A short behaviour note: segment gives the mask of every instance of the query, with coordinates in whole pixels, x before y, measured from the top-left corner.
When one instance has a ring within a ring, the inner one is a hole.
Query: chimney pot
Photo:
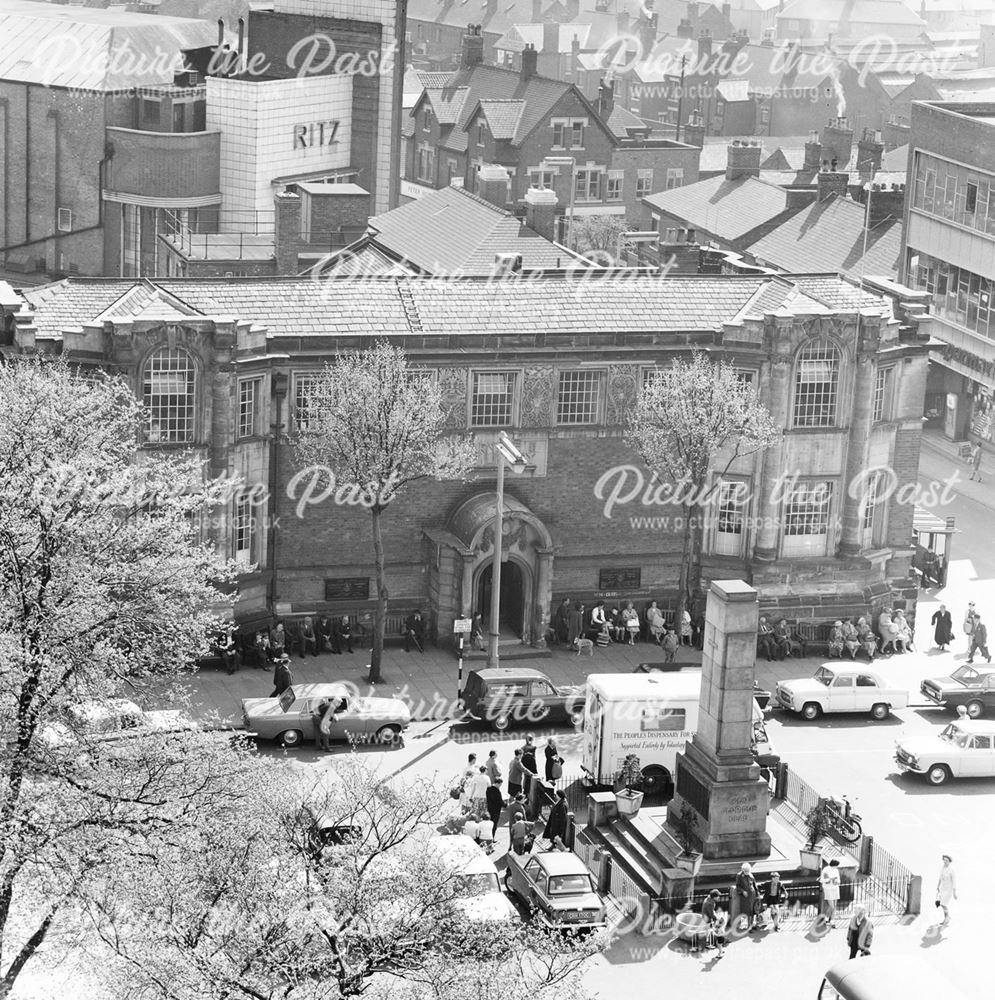
[[[522,53],[521,60],[521,67],[520,76],[521,80],[525,81],[535,76],[537,72],[537,51],[532,43],[527,43]]]

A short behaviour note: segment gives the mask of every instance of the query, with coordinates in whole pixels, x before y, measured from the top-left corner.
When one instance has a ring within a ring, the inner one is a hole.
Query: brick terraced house
[[[475,436],[480,465],[469,479],[412,486],[385,516],[384,532],[393,605],[427,609],[437,638],[450,636],[454,617],[482,607],[491,577],[496,436],[506,430],[529,458],[528,469],[506,481],[505,570],[502,575],[504,623],[528,643],[542,645],[551,608],[563,598],[674,602],[681,547],[677,507],[654,504],[651,475],[623,442],[623,427],[643,382],[655,370],[697,349],[730,359],[761,395],[785,434],[766,454],[736,461],[720,485],[705,535],[704,578],[744,578],[760,590],[762,604],[808,620],[863,613],[885,601],[914,608],[916,589],[910,578],[913,507],[899,493],[916,482],[928,345],[898,304],[830,275],[664,277],[605,271],[491,279],[381,278],[178,280],[72,278],[19,293],[0,283],[4,353],[46,352],[125,373],[148,407],[147,448],[193,448],[213,475],[242,475],[247,486],[209,531],[244,566],[237,614],[244,621],[275,613],[366,612],[374,605],[372,554],[366,510],[328,502],[297,507],[302,491],[288,438],[306,416],[315,373],[339,353],[385,340],[405,348],[412,363],[440,382],[448,405],[448,428]],[[252,488],[269,491],[269,504],[253,507]]]

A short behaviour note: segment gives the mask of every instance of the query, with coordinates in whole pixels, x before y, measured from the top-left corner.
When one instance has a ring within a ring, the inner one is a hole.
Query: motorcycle
[[[845,795],[839,800],[832,798],[828,799],[827,803],[832,830],[846,843],[854,843],[861,839],[862,833],[861,816],[854,811],[848,799]]]

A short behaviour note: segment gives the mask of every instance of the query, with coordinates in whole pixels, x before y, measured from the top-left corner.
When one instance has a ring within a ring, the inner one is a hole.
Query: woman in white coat
[[[949,920],[949,912],[948,908],[951,901],[957,899],[956,879],[952,866],[952,860],[949,855],[943,854],[942,859],[943,865],[938,879],[936,905],[943,910],[943,918],[942,925],[946,925]]]

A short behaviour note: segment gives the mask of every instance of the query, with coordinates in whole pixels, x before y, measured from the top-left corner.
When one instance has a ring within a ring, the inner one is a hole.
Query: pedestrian
[[[424,632],[425,624],[420,609],[417,609],[414,614],[408,616],[405,621],[405,652],[410,652],[410,646],[412,641],[420,653],[424,654]]]
[[[471,779],[469,792],[470,810],[482,816],[486,811],[486,790],[491,785],[485,766],[480,766],[478,772]]]
[[[325,734],[322,729],[326,712],[331,702],[327,699],[322,699],[315,707],[311,714],[312,724],[316,746],[320,749],[325,750],[329,749]]]
[[[556,792],[556,799],[550,811],[544,830],[544,837],[552,843],[555,837],[566,839],[568,811],[565,792],[561,789]]]
[[[480,826],[478,818],[476,814],[471,812],[464,822],[462,829],[463,834],[479,844],[480,834]]]
[[[970,648],[971,638],[973,632],[974,626],[975,602],[969,602],[963,625],[963,630],[968,639],[968,644]]]
[[[488,759],[485,765],[487,773],[492,785],[499,786],[503,781],[502,771],[497,759],[497,750],[491,750],[488,755]]]
[[[778,872],[774,872],[764,891],[763,901],[775,932],[779,932],[779,925],[783,917],[785,907],[787,903],[787,891]]]
[[[681,615],[680,626],[680,640],[683,645],[693,646],[693,630],[691,614],[689,610],[685,609]]]
[[[571,605],[571,601],[569,597],[564,597],[557,609],[554,615],[553,625],[557,640],[561,643],[568,643],[569,639],[569,625]]]
[[[499,823],[502,810],[504,805],[502,793],[497,785],[491,784],[486,791],[485,796],[487,812],[493,827],[491,840],[496,839],[497,828]]]
[[[972,467],[972,471],[969,480],[974,480],[976,476],[979,484],[982,480],[980,468],[982,459],[982,450],[980,442],[977,442],[972,450],[969,461]]]
[[[522,761],[523,751],[521,748],[517,748],[509,765],[508,791],[509,799],[513,799],[522,792],[525,779],[525,769]]]
[[[583,604],[578,603],[568,612],[568,625],[567,638],[568,644],[572,645],[583,635],[584,615]]]
[[[261,669],[266,669],[271,659],[270,655],[271,651],[268,633],[264,631],[260,631],[256,633],[254,644],[254,648],[256,659],[256,666]]]
[[[464,771],[460,784],[460,795],[459,799],[461,808],[463,812],[469,812],[471,808],[471,799],[470,795],[472,786],[473,779],[477,772],[476,763],[476,754],[470,753],[468,757],[467,767]]]
[[[509,802],[508,811],[509,832],[518,818],[525,820],[526,816],[525,801],[523,796],[519,794],[514,799]]]
[[[516,813],[516,820],[511,824],[510,835],[511,847],[513,852],[518,855],[522,855],[526,853],[526,842],[528,834],[528,826],[523,813]]]
[[[822,893],[822,916],[831,928],[836,928],[835,919],[836,907],[840,897],[840,888],[841,880],[838,860],[834,858],[824,866],[820,875],[820,882]]]
[[[562,758],[560,758],[554,738],[550,736],[544,749],[545,761],[545,777],[547,781],[551,781],[555,780],[553,774],[557,761],[562,767]]]
[[[945,605],[941,604],[938,610],[932,615],[931,622],[934,626],[934,641],[941,651],[946,651],[946,646],[952,642],[952,620],[950,612],[947,610]]]
[[[952,858],[945,853],[942,857],[942,866],[937,885],[935,906],[943,910],[943,920],[940,926],[945,926],[949,921],[949,905],[951,901],[957,899],[957,893],[955,873],[952,868]]]
[[[966,663],[973,663],[975,651],[979,651],[985,657],[987,662],[991,664],[991,656],[987,644],[987,631],[986,627],[981,620],[980,614],[974,613],[974,626],[971,633],[971,638],[969,654]]]
[[[290,665],[289,657],[285,654],[277,661],[274,672],[274,690],[269,697],[278,697],[291,687],[293,683],[293,677]]]
[[[719,890],[713,888],[702,903],[701,913],[704,922],[707,927],[706,938],[706,948],[714,944],[718,949],[718,959],[724,956],[725,937],[724,932],[725,924],[724,915],[718,907],[720,896]]]
[[[485,647],[483,629],[482,615],[478,611],[472,618],[470,643],[473,650],[480,651],[484,651]]]
[[[526,735],[522,749],[522,763],[525,773],[524,777],[523,790],[526,796],[529,794],[531,779],[536,776],[538,772],[536,756],[537,751],[534,742],[534,737],[531,735]]]
[[[961,704],[956,706],[957,720],[959,722],[968,721],[969,717],[966,705]]]
[[[869,955],[873,939],[873,923],[867,915],[863,906],[857,905],[848,925],[847,934],[847,943],[850,949],[849,959],[853,959],[859,955],[865,956]]]
[[[664,662],[669,663],[675,662],[677,649],[679,644],[676,632],[672,627],[665,632],[661,644],[664,655]]]
[[[739,913],[746,916],[748,929],[754,929],[757,915],[757,905],[759,896],[757,884],[752,872],[752,866],[745,861],[736,877],[735,886],[739,907]]]

